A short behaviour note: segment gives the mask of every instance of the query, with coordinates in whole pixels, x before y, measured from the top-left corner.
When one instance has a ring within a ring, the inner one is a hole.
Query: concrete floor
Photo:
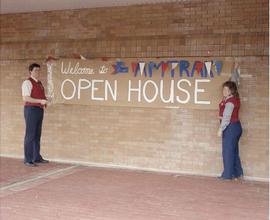
[[[269,183],[246,181],[241,182],[237,181],[224,182],[211,177],[186,176],[115,169],[109,169],[53,163],[45,164],[33,168],[24,166],[21,160],[1,157],[0,182],[1,187],[0,196],[0,220],[7,220],[82,220],[207,220],[268,220],[269,196]]]

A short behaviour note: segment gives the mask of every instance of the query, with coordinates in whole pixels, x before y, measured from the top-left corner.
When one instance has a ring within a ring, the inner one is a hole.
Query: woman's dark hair
[[[232,95],[236,98],[239,98],[239,95],[236,83],[232,81],[228,81],[224,82],[222,86],[223,88],[225,87],[229,88],[229,91],[230,89]]]
[[[36,63],[34,63],[29,66],[29,71],[31,71],[35,68],[40,68],[40,65]]]

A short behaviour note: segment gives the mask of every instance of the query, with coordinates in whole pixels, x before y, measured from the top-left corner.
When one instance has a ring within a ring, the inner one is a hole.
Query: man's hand
[[[52,104],[52,97],[46,97],[47,101],[47,105],[48,105]]]
[[[41,99],[40,102],[41,105],[45,105],[49,102],[47,100],[43,99]]]

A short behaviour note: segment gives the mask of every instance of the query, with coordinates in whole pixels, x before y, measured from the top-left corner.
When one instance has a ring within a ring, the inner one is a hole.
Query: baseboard
[[[168,174],[181,175],[199,176],[206,177],[216,177],[220,175],[218,174],[203,174],[194,172],[174,170],[169,170],[150,168],[145,168],[133,166],[127,166],[123,165],[111,164],[98,163],[81,161],[69,160],[60,159],[56,158],[50,159],[51,158],[46,158],[53,162],[55,162],[67,164],[72,164],[88,166],[93,167],[103,168],[122,169],[147,172],[152,172]],[[256,177],[250,176],[244,176],[245,181],[246,180],[264,182],[269,182],[269,178]],[[23,159],[23,157],[21,156],[16,155],[0,154],[0,157],[6,157],[10,158]]]

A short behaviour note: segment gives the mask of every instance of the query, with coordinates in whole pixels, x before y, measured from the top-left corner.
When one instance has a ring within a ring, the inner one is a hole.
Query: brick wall
[[[21,83],[27,76],[27,67],[33,61],[42,63],[48,53],[60,57],[70,57],[75,51],[88,58],[95,57],[171,57],[176,56],[225,57],[229,60],[239,59],[242,74],[240,92],[242,99],[241,119],[244,131],[241,141],[240,152],[245,174],[252,177],[268,178],[268,125],[269,78],[268,71],[268,0],[193,0],[180,3],[77,10],[1,15],[1,52],[0,56],[1,80],[1,154],[23,157],[24,120],[22,112]],[[42,151],[45,158],[67,160],[163,170],[210,175],[217,175],[222,170],[221,151],[221,142],[216,136],[218,124],[216,111],[206,111],[178,109],[165,109],[89,106],[55,105],[46,109],[42,140]],[[43,80],[45,83],[46,68],[43,64]]]

